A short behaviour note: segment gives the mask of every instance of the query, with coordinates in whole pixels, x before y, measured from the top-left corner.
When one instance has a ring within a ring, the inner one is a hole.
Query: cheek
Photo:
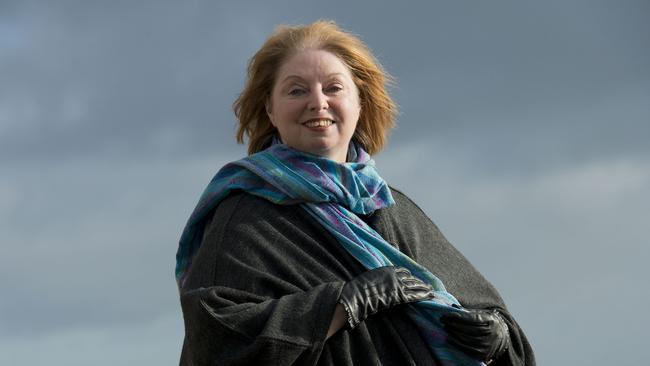
[[[280,103],[276,106],[276,111],[275,115],[276,119],[278,119],[282,122],[294,118],[300,111],[299,105],[295,102],[289,101],[284,102]]]
[[[358,103],[359,102],[351,101],[345,106],[345,111],[346,119],[349,119],[351,123],[352,122],[357,122],[360,115],[360,107]]]

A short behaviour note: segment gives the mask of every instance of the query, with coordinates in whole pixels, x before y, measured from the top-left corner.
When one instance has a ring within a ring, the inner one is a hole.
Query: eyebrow
[[[301,81],[305,81],[305,79],[298,75],[290,75],[286,77],[280,82],[282,84],[288,81],[293,79]],[[327,79],[329,79],[333,78],[337,76],[347,76],[344,74],[339,72],[335,72],[327,75]]]

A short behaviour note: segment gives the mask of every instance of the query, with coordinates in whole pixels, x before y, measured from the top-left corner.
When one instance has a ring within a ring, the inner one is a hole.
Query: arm
[[[490,366],[535,366],[536,362],[532,348],[527,338],[518,324],[509,312],[505,309],[499,309],[499,314],[507,324],[508,328],[510,343],[509,347],[506,352],[496,359]]]
[[[322,243],[314,240],[314,233],[287,224],[284,216],[275,205],[256,207],[261,203],[250,198],[242,200],[241,196],[226,199],[215,211],[213,220],[207,225],[203,244],[190,270],[186,284],[181,293],[181,303],[185,320],[186,336],[182,358],[190,360],[192,365],[213,364],[314,364],[318,359],[334,317],[337,301],[345,281],[330,270],[333,264],[324,265],[320,255],[325,255]]]
[[[344,308],[341,304],[337,304],[330,324],[327,333],[327,339],[328,339],[344,326],[347,320],[347,314]]]
[[[509,312],[499,293],[495,288],[445,237],[438,228],[420,208],[402,192],[392,189],[393,196],[396,202],[395,206],[379,212],[374,217],[374,224],[382,236],[394,244],[403,252],[428,269],[442,280],[448,291],[456,297],[465,308],[472,309],[496,309],[507,325],[511,343],[506,352],[493,362],[491,366],[500,365],[535,365],[534,353],[523,331]]]
[[[306,292],[299,292],[276,299],[267,299],[225,287],[211,287],[186,292],[181,298],[186,328],[186,351],[191,357],[193,365],[284,364],[297,364],[312,365],[316,363],[323,345],[329,322],[323,320],[331,317],[338,288],[336,283],[326,283]]]

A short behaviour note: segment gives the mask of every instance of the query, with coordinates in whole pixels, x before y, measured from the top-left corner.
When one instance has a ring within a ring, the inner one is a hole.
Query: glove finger
[[[440,321],[453,323],[458,324],[462,324],[474,326],[489,326],[493,322],[493,318],[484,314],[473,312],[455,312],[444,315]]]
[[[469,344],[464,343],[454,338],[449,338],[449,344],[450,344],[459,350],[473,358],[479,360],[485,360],[487,355],[489,351],[483,349],[477,348]]]
[[[414,289],[418,290],[427,289],[432,290],[431,285],[412,275],[407,271],[409,270],[403,269],[407,272],[402,272],[402,274],[398,276],[400,282],[402,286],[408,289]]]
[[[402,267],[394,267],[394,271],[399,279],[401,280],[403,278],[412,276],[410,271],[406,268]]]
[[[415,290],[405,291],[404,290],[403,295],[405,299],[427,299],[435,297],[435,294],[433,290],[429,288],[423,288],[420,290]]]
[[[446,329],[449,336],[465,344],[471,345],[475,347],[487,347],[491,342],[492,337],[490,334],[484,335],[486,334],[480,334],[464,333],[458,332],[454,330],[448,330]]]
[[[488,341],[495,338],[495,334],[491,333],[469,333],[461,332],[455,329],[449,329],[445,327],[447,334],[457,339],[462,339],[466,343],[473,345]]]
[[[445,327],[445,328],[457,330],[459,332],[465,333],[482,334],[488,334],[493,331],[495,327],[488,324],[477,324],[473,323],[467,324],[464,323],[450,322],[447,319],[443,322],[441,321]]]
[[[424,284],[419,284],[411,287],[402,287],[401,291],[403,298],[406,302],[410,302],[424,300],[429,299],[434,297],[434,293],[433,289],[429,286]]]
[[[401,281],[401,282],[403,286],[406,289],[416,289],[414,290],[428,289],[432,290],[432,286],[416,278],[412,277],[411,277]]]
[[[424,292],[421,292],[409,294],[406,297],[406,302],[414,302],[428,300],[435,298],[435,295],[433,291],[428,291]]]
[[[399,279],[402,284],[409,286],[417,284],[424,284],[424,282],[418,278],[415,277],[411,275],[407,276],[401,277]]]
[[[443,315],[440,319],[441,323],[445,324],[446,325],[453,325],[461,323],[469,323],[467,322],[466,317],[470,314],[466,312],[450,312],[448,313]]]
[[[458,344],[463,346],[467,348],[472,348],[477,350],[481,350],[488,349],[490,345],[490,341],[489,338],[482,337],[478,337],[466,334],[453,332],[447,332],[448,338],[450,341],[452,340]]]

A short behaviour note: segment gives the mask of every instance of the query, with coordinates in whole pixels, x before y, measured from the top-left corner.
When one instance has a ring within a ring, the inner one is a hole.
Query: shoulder
[[[255,211],[250,214],[260,214],[266,211],[261,210],[275,210],[280,208],[281,206],[273,203],[268,200],[240,190],[236,190],[231,193],[219,203],[215,210],[215,213],[226,214],[245,209],[254,209]]]
[[[416,209],[421,212],[423,212],[417,204],[405,193],[401,190],[393,186],[389,186],[392,195],[394,199],[397,206],[403,206],[406,208],[412,208]]]
[[[324,279],[336,280],[338,278],[323,268],[337,268],[343,271],[342,261],[348,263],[354,259],[347,259],[346,254],[335,238],[306,211],[297,204],[287,205],[280,205],[245,192],[235,191],[222,200],[207,219],[201,246],[188,276],[188,288],[224,285],[236,288],[255,288],[256,293],[274,297],[289,293],[297,287],[305,290],[318,284]],[[250,283],[252,276],[263,282]]]
[[[306,261],[294,259],[301,253],[297,244],[308,242],[312,237],[321,237],[298,205],[277,205],[263,198],[239,191],[234,191],[221,201],[206,218],[200,247],[195,257],[185,285],[187,289],[227,284],[236,288],[245,288],[251,272],[274,273]],[[236,279],[231,277],[233,273],[239,274]]]
[[[431,219],[418,204],[417,204],[405,193],[401,190],[393,186],[389,186],[395,203],[395,205],[387,209],[385,213],[392,217],[395,220],[401,221],[406,220],[414,220],[419,223],[430,228],[434,228],[437,232],[439,230]]]
[[[496,290],[457,248],[452,245],[423,210],[401,191],[391,187],[396,204],[384,212],[384,220],[400,248],[408,248],[412,253],[411,257],[427,268],[445,283],[448,291],[458,298],[464,306],[473,307],[480,307],[486,304],[503,307],[503,301]]]
[[[391,243],[405,254],[418,261],[424,256],[426,256],[434,250],[440,250],[440,247],[452,247],[435,224],[413,200],[402,191],[391,186],[390,188],[395,204],[387,208],[378,210],[369,220],[369,224],[384,237],[384,239]]]
[[[208,230],[213,230],[218,228],[222,229],[226,227],[232,228],[233,225],[259,225],[265,223],[277,224],[282,221],[290,220],[301,215],[296,205],[278,205],[266,199],[241,191],[233,191],[217,205],[213,212],[206,222]]]
[[[324,238],[329,237],[325,228],[321,225],[304,209],[298,204],[279,205],[264,198],[241,191],[234,191],[216,207],[212,216],[207,219],[204,234],[204,242],[210,242],[216,245],[222,245],[236,243],[256,243],[264,245],[283,241],[287,243],[302,242],[311,238]]]

